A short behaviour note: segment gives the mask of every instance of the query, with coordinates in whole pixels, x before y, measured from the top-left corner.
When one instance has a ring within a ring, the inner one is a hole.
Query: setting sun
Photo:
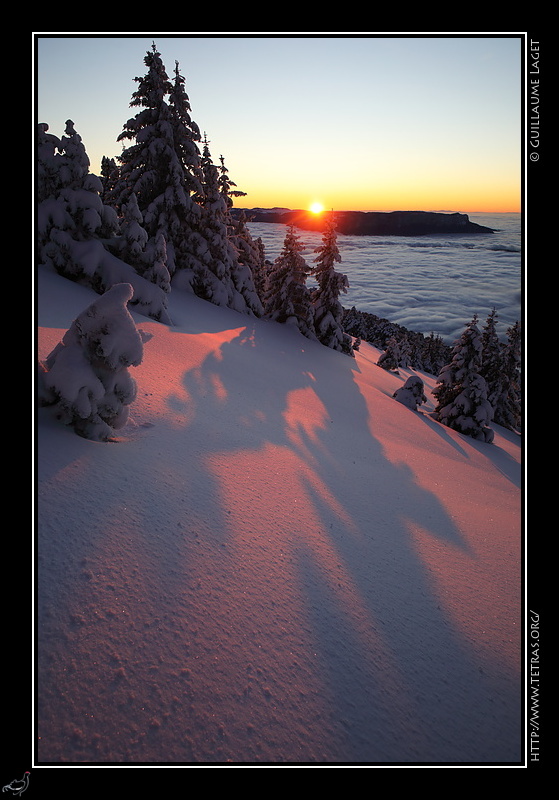
[[[310,211],[316,214],[317,214],[321,213],[324,209],[324,207],[321,203],[317,202],[313,202],[310,207]]]

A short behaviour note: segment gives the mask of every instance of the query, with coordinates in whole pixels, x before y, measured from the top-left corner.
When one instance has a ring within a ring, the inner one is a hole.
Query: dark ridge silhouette
[[[467,234],[478,233],[483,234],[494,233],[493,229],[471,222],[467,214],[418,211],[371,212],[351,211],[335,211],[337,232],[346,235],[385,235],[412,236],[436,234]],[[322,231],[324,226],[324,214],[315,214],[309,211],[278,208],[270,209],[233,209],[232,214],[237,217],[244,213],[249,221],[282,223],[288,225],[293,224],[300,229]]]

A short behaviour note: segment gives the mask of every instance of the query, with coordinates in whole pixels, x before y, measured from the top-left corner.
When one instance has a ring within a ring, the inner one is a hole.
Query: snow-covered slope
[[[134,315],[137,326],[153,336],[144,346],[143,363],[131,371],[139,391],[117,443],[90,443],[53,420],[47,408],[37,411],[38,763],[250,764],[515,763],[521,759],[521,534],[519,437],[495,425],[495,442],[489,446],[463,436],[431,420],[433,376],[424,376],[429,402],[415,413],[391,397],[411,373],[390,374],[375,365],[379,352],[365,343],[353,359],[312,342],[284,326],[225,310],[175,291],[170,298],[171,327]],[[38,357],[47,356],[77,315],[97,297],[91,291],[46,271],[38,278]]]

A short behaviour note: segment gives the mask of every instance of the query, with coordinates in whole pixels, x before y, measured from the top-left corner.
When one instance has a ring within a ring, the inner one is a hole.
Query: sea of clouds
[[[416,237],[338,236],[337,242],[342,260],[336,268],[348,276],[350,289],[341,299],[344,306],[368,312],[427,335],[434,332],[451,345],[476,313],[482,326],[493,307],[497,309],[499,335],[505,337],[507,328],[522,318],[522,244],[520,214],[469,214],[471,221],[496,229],[494,234],[439,235]],[[262,237],[268,259],[272,260],[280,254],[285,236],[285,225],[273,223],[248,223],[252,235]],[[316,257],[314,250],[322,242],[320,233],[299,230],[299,235],[306,248],[303,254],[310,265]]]

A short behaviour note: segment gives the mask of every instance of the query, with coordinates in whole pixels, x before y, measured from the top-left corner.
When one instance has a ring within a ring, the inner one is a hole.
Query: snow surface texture
[[[392,374],[376,366],[380,351],[363,342],[354,359],[329,349],[278,323],[250,318],[177,291],[170,296],[172,327],[132,314],[146,341],[142,363],[131,370],[139,388],[118,443],[88,442],[57,422],[45,407],[38,410],[37,507],[38,545],[38,763],[241,764],[515,764],[522,758],[520,437],[496,425],[494,444],[479,443],[432,420],[434,376],[422,375],[428,402],[415,412],[392,397],[412,373]],[[91,291],[45,270],[38,275],[39,358],[47,357],[76,317],[96,298]]]

